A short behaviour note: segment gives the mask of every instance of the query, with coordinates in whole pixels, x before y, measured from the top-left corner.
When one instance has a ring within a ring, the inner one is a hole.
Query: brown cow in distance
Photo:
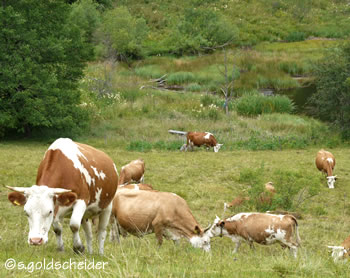
[[[70,217],[70,228],[73,233],[73,250],[78,253],[84,252],[84,246],[79,235],[79,229],[82,224],[85,233],[88,252],[92,254],[92,235],[90,223],[87,219],[99,215],[98,235],[99,253],[103,255],[106,231],[112,208],[112,203],[118,184],[118,176],[117,169],[111,158],[101,151],[87,145],[75,142],[67,138],[60,138],[51,144],[39,166],[35,185],[28,187],[7,187],[15,192],[8,193],[8,198],[13,204],[24,206],[24,211],[28,218],[29,226],[28,243],[32,245],[42,245],[48,242],[48,233],[52,224],[55,232],[59,251],[64,249],[62,234],[62,223],[64,217]]]
[[[212,134],[208,132],[188,132],[186,136],[187,136],[187,144],[186,144],[180,149],[186,151],[190,148],[193,152],[194,146],[199,147],[203,145],[208,149],[213,146],[214,152],[218,152],[221,147],[224,144],[218,144],[216,139],[213,134]]]
[[[257,213],[240,213],[221,221],[217,216],[211,228],[206,232],[210,237],[225,236],[231,238],[236,244],[234,251],[236,253],[240,247],[242,239],[248,242],[252,248],[254,242],[264,245],[268,245],[279,242],[283,247],[287,246],[295,257],[297,256],[297,250],[300,243],[300,239],[298,231],[298,224],[296,219],[291,215],[277,215],[265,213]],[[293,235],[294,231],[296,236],[296,243],[293,239]]]
[[[272,182],[268,182],[263,186],[265,187],[265,191],[260,193],[258,199],[258,201],[262,204],[271,204],[272,200],[272,198],[276,192],[275,187],[274,187]],[[251,199],[248,197],[237,196],[234,200],[229,203],[225,203],[225,208],[236,207],[240,206],[241,205],[246,201],[248,201]]]
[[[122,167],[121,173],[120,174],[119,185],[127,184],[132,182],[137,183],[143,183],[144,181],[145,164],[144,160],[140,158],[132,161],[126,165]]]
[[[324,150],[320,150],[317,154],[315,163],[318,170],[326,174],[327,176],[327,181],[328,187],[332,189],[334,188],[334,184],[336,180],[336,176],[333,175],[333,171],[335,166],[335,158],[332,153],[329,152]]]

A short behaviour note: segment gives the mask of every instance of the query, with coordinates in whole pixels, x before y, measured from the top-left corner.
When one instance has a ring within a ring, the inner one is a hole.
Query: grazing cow
[[[138,159],[132,161],[128,164],[122,167],[122,168],[119,181],[119,185],[126,184],[133,182],[138,183],[143,183],[144,181],[145,163],[143,159]]]
[[[115,164],[105,153],[85,144],[77,143],[67,138],[60,138],[53,143],[46,152],[39,166],[35,185],[28,187],[7,187],[15,192],[8,193],[8,198],[14,205],[24,205],[24,211],[28,217],[29,227],[28,243],[32,245],[41,245],[48,242],[48,232],[52,223],[56,235],[59,251],[64,249],[61,223],[64,217],[70,217],[70,228],[73,233],[73,250],[78,253],[82,253],[84,248],[79,235],[80,224],[82,224],[86,237],[88,252],[92,254],[92,238],[91,225],[87,219],[99,214],[98,238],[99,244],[99,253],[103,255],[106,229],[112,208],[112,201],[118,186],[118,173]]]
[[[119,190],[114,199],[113,204],[112,217],[114,216],[122,229],[136,236],[142,236],[146,234],[154,232],[160,246],[163,241],[163,236],[176,242],[182,237],[187,238],[194,247],[201,248],[206,251],[210,251],[210,239],[201,228],[184,199],[173,193],[145,190]]]
[[[116,212],[114,209],[114,214],[112,213],[110,221],[111,223],[110,237],[110,241],[114,241],[116,238],[118,242],[120,242],[120,236],[121,234],[124,238],[125,237],[127,236],[127,232],[121,228],[115,217]],[[119,185],[118,190],[116,193],[117,194],[123,190],[154,190],[152,186],[148,184],[128,184],[124,185]],[[113,204],[113,207],[117,206]],[[112,209],[113,212],[113,208]]]
[[[328,248],[332,249],[332,256],[334,259],[334,261],[337,261],[339,259],[348,257],[350,252],[350,236],[348,236],[343,242],[341,245],[342,246],[328,246]]]
[[[186,151],[190,148],[192,150],[193,150],[195,146],[199,147],[203,145],[207,147],[208,150],[211,146],[212,147],[214,148],[214,152],[218,152],[221,147],[224,144],[218,144],[213,134],[212,134],[208,132],[188,132],[187,135],[187,144],[180,149]]]
[[[316,159],[316,167],[327,175],[327,181],[328,187],[332,189],[334,188],[334,184],[336,180],[336,176],[333,176],[333,172],[335,165],[335,159],[332,153],[329,152],[324,150],[320,150],[317,154]]]
[[[300,243],[300,237],[299,237],[297,220],[291,215],[278,215],[263,213],[240,213],[221,221],[219,217],[217,217],[210,229],[206,232],[210,237],[219,236],[226,236],[232,239],[236,244],[234,252],[237,252],[242,240],[247,240],[252,248],[254,242],[264,245],[269,245],[278,242],[284,247],[287,246],[295,257],[297,256],[297,248]],[[295,231],[296,237],[296,242],[292,239],[293,231]]]

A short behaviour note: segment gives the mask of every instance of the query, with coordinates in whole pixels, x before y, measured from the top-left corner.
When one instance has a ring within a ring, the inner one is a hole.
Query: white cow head
[[[32,245],[41,245],[47,243],[48,239],[48,232],[53,221],[55,205],[69,206],[77,199],[77,195],[70,190],[58,188],[50,188],[44,185],[40,186],[34,185],[31,187],[7,187],[13,191],[15,191],[8,194],[8,199],[15,205],[23,205],[25,214],[28,218],[29,226],[28,243]]]
[[[334,259],[334,261],[336,261],[341,258],[342,258],[347,254],[347,250],[342,246],[328,246],[328,248],[332,249],[332,256]]]
[[[208,228],[203,231],[205,232],[201,232],[200,228],[197,225],[195,228],[195,233],[199,235],[192,236],[190,239],[190,243],[191,243],[193,247],[198,248],[202,248],[204,251],[209,252],[211,247],[210,244],[210,238],[208,234],[206,232]]]
[[[218,152],[222,145],[223,147],[223,144],[216,144],[214,147],[214,152]]]
[[[329,188],[334,189],[334,184],[337,178],[337,176],[328,176],[327,179],[327,183]]]
[[[225,223],[225,222],[221,220],[217,215],[213,223],[206,233],[210,237],[216,237],[224,235],[225,231],[227,231],[223,228]]]

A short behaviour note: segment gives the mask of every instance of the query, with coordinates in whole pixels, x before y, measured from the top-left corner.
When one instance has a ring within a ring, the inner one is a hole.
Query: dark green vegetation
[[[296,260],[291,257],[288,251],[278,245],[262,246],[255,244],[256,250],[250,250],[248,244],[243,243],[238,254],[232,254],[234,243],[226,238],[216,238],[212,240],[211,254],[192,248],[185,239],[178,246],[169,241],[165,241],[160,249],[153,234],[140,239],[130,236],[122,240],[122,244],[111,243],[107,238],[105,245],[105,256],[101,257],[97,253],[97,241],[95,232],[93,241],[94,254],[78,256],[72,252],[72,239],[68,218],[64,222],[63,236],[66,248],[66,252],[57,252],[54,231],[50,231],[48,245],[36,248],[27,245],[28,223],[22,207],[13,206],[7,199],[8,189],[0,187],[0,224],[2,228],[0,232],[0,277],[7,277],[184,277],[328,277],[348,277],[349,264],[334,263],[326,246],[339,244],[348,236],[350,228],[350,207],[348,202],[350,177],[348,171],[350,153],[348,149],[341,148],[331,149],[337,160],[335,172],[339,177],[333,190],[328,189],[323,175],[316,169],[314,161],[318,149],[274,151],[225,151],[216,153],[203,151],[188,153],[157,151],[143,153],[126,151],[101,140],[92,142],[84,141],[106,152],[115,162],[119,171],[121,167],[133,159],[141,157],[145,159],[146,165],[145,181],[159,190],[173,192],[183,197],[188,203],[195,217],[203,227],[214,220],[216,215],[223,217],[223,202],[229,202],[240,194],[247,194],[268,181],[274,182],[278,195],[276,207],[281,207],[280,197],[290,197],[282,204],[303,215],[298,222],[302,245]],[[34,183],[38,165],[49,145],[36,143],[17,143],[0,143],[0,185],[29,186]],[[32,273],[22,270],[6,270],[3,263],[9,258],[14,258],[18,262],[40,262],[44,259],[62,262],[91,260],[109,262],[105,270],[36,270]],[[250,203],[242,207],[227,211],[225,217],[247,210],[251,211],[257,208]],[[81,230],[81,236],[84,241],[84,234]]]
[[[12,132],[21,133],[30,136],[32,132],[59,131],[60,134],[71,134],[78,133],[82,128],[86,128],[88,116],[86,112],[78,106],[80,102],[80,95],[77,89],[78,81],[82,76],[85,62],[92,57],[92,47],[81,38],[81,30],[76,26],[69,23],[71,7],[62,1],[43,1],[39,4],[35,1],[2,1],[0,12],[0,66],[1,70],[0,77],[0,138]]]

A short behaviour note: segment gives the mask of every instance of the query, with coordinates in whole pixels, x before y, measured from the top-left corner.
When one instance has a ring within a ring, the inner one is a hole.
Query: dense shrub
[[[302,41],[306,39],[307,38],[307,34],[303,32],[298,31],[294,31],[290,33],[289,33],[287,37],[286,36],[286,41],[289,42],[293,42]]]
[[[294,107],[292,101],[288,97],[282,96],[270,96],[268,97],[261,94],[252,94],[250,95],[246,95],[241,97],[236,101],[235,105],[235,109],[238,114],[248,116],[254,116],[265,113],[289,113],[293,112]]]

